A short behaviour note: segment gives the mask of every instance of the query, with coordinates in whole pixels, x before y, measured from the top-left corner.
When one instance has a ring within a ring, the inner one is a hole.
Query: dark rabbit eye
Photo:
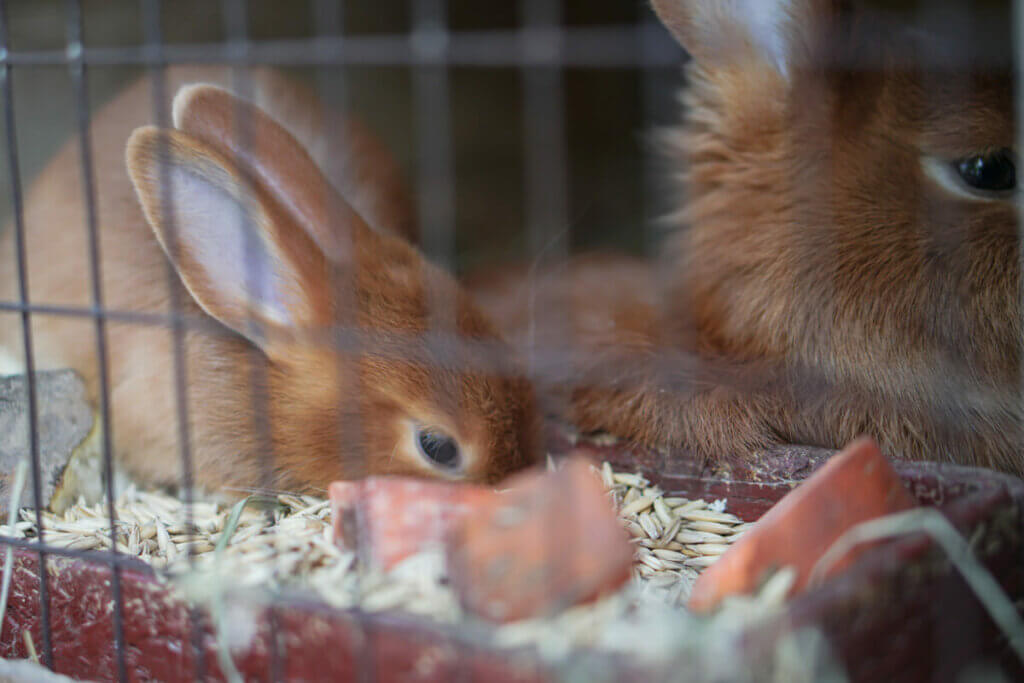
[[[970,187],[981,191],[992,192],[1013,190],[1016,186],[1016,176],[1014,155],[1009,151],[1004,149],[989,154],[969,157],[954,162],[955,167],[962,180]]]
[[[460,456],[458,447],[454,439],[439,431],[428,428],[422,427],[417,429],[417,441],[421,454],[434,464],[447,469],[455,469],[460,463]]]

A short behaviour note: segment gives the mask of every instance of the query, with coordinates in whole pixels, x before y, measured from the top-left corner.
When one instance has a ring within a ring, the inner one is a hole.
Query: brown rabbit
[[[167,255],[180,278],[179,301],[188,320],[208,323],[186,333],[185,352],[191,438],[196,483],[209,488],[269,486],[276,489],[317,490],[336,479],[386,472],[493,482],[535,457],[534,409],[528,384],[475,356],[503,348],[494,328],[446,273],[430,264],[399,235],[411,236],[413,224],[393,166],[365,133],[331,116],[305,92],[271,71],[252,73],[252,105],[213,85],[180,85],[223,80],[221,72],[170,69],[167,90],[174,93],[172,131],[139,126],[153,120],[151,84],[143,80],[97,114],[92,129],[104,304],[112,311],[162,315],[171,311]],[[151,481],[174,483],[182,477],[175,404],[173,336],[165,324],[143,324],[113,315],[108,322],[112,434],[117,456],[133,474]],[[40,176],[27,196],[25,215],[31,301],[43,305],[88,306],[88,252],[77,140],[70,143]],[[82,372],[95,396],[98,380],[92,320],[35,314],[32,323],[38,366],[70,366]],[[451,359],[424,339],[429,330],[470,341],[472,356]],[[320,137],[343,127],[351,161],[339,164]],[[0,343],[21,355],[17,318],[8,314]],[[335,330],[345,327],[369,347],[336,348]],[[14,273],[0,271],[0,299],[15,298]],[[9,230],[2,246],[5,255],[13,251]],[[266,469],[267,435],[274,470]],[[319,167],[341,169],[328,180]],[[254,381],[266,390],[253,396]]]
[[[682,124],[662,138],[681,183],[656,296],[638,292],[636,315],[651,319],[628,330],[630,345],[609,338],[572,341],[593,356],[585,366],[605,373],[591,382],[581,372],[570,413],[585,430],[602,428],[652,445],[690,448],[705,457],[747,456],[779,441],[837,448],[864,433],[875,437],[892,455],[975,464],[1022,473],[1020,369],[1021,322],[1019,248],[1015,194],[1015,121],[1008,21],[937,21],[927,27],[887,20],[854,3],[825,0],[653,0],[658,15],[691,55]],[[630,289],[620,284],[615,302],[600,301],[598,286],[585,302],[594,312],[626,308]],[[639,347],[635,329],[649,330]]]

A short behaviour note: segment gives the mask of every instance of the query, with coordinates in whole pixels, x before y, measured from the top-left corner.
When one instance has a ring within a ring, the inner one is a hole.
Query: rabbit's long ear
[[[825,27],[839,14],[839,0],[653,0],[654,9],[661,20],[686,50],[699,62],[717,66],[751,59],[767,63],[785,78],[800,60],[810,59]]]
[[[238,161],[239,165],[254,176],[320,247],[324,254],[335,263],[347,263],[352,258],[352,242],[357,232],[370,230],[363,219],[335,190],[306,150],[288,131],[259,108],[218,87],[204,84],[181,87],[173,102],[173,119],[177,128]]]
[[[322,325],[330,319],[329,265],[320,250],[258,183],[243,174],[227,156],[184,133],[147,127],[135,130],[127,143],[127,168],[147,220],[193,298],[207,313],[263,348],[273,358],[273,333]]]

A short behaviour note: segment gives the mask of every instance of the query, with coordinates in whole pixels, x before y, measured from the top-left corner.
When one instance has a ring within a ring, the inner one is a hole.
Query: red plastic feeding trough
[[[847,571],[792,599],[781,614],[749,630],[736,657],[754,659],[768,653],[780,636],[809,625],[822,631],[852,681],[953,681],[969,668],[998,667],[1012,680],[1024,676],[1024,669],[971,590],[927,536],[911,535],[884,542],[861,556]],[[319,604],[277,602],[254,615],[256,634],[246,652],[234,654],[235,665],[247,681],[284,680],[545,681],[559,677],[533,650],[494,650],[470,628],[443,626],[418,618],[332,609]],[[98,563],[50,556],[47,586],[53,665],[58,672],[89,680],[117,680],[122,663],[127,680],[224,680],[216,655],[216,639],[208,615],[192,613],[138,561],[123,562],[120,575],[123,610],[115,610],[111,570],[98,554]],[[1024,599],[1024,481],[981,469],[926,463],[897,463],[896,468],[907,488],[920,503],[939,508],[970,543],[975,553],[1015,602]],[[681,457],[582,441],[574,447],[621,468],[641,470],[664,489],[686,497],[727,498],[730,511],[749,521],[756,519],[832,454],[825,450],[791,447],[765,454],[753,463],[707,467]],[[10,601],[0,637],[0,656],[27,657],[26,630],[39,651],[44,641],[37,556],[33,550],[17,550]],[[579,654],[600,663],[603,680],[659,680],[670,672],[645,669],[634,662],[589,652]],[[125,641],[120,658],[114,643],[118,617]],[[569,448],[569,441],[556,433],[551,447],[561,453]],[[677,675],[686,662],[676,662],[671,670]]]

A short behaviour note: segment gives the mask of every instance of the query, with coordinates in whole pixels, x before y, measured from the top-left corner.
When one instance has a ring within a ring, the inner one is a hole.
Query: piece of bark
[[[56,493],[71,494],[64,477],[73,473],[67,467],[73,456],[83,448],[93,429],[94,417],[82,380],[71,370],[40,371],[34,374],[36,393],[39,469],[41,477],[40,486],[43,507],[49,506]],[[5,520],[17,465],[23,460],[31,464],[31,451],[29,427],[29,411],[26,375],[0,376],[0,500],[3,506],[2,511]],[[31,467],[20,499],[23,507],[35,506]]]
[[[792,567],[797,573],[788,595],[794,595],[804,589],[811,572],[818,560],[840,536],[856,524],[913,507],[916,503],[873,440],[861,438],[833,457],[768,511],[710,567],[704,571],[695,583],[689,601],[690,610],[701,612],[711,610],[727,595],[752,593],[776,569]],[[829,570],[828,576],[841,571],[869,548],[871,544],[860,544]]]

